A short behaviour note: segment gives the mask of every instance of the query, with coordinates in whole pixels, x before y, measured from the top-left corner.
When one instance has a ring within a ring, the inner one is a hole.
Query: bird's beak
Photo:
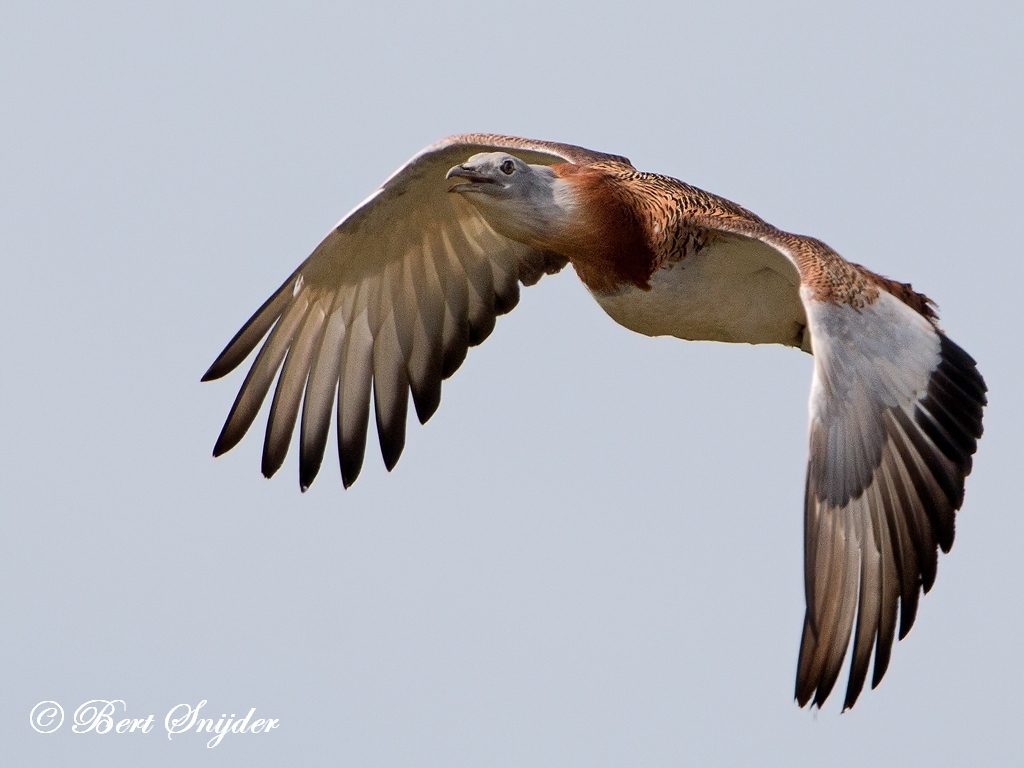
[[[476,170],[464,165],[456,165],[449,170],[446,175],[446,179],[464,179],[467,183],[456,184],[450,187],[448,191],[457,193],[466,191],[476,188],[480,185],[495,183],[492,179]]]

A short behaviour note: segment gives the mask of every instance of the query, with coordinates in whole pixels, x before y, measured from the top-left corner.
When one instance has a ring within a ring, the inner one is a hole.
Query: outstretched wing
[[[936,327],[928,300],[904,284],[893,282],[848,262],[820,241],[783,232],[728,202],[702,192],[689,217],[696,225],[749,237],[775,249],[797,267],[815,364],[810,399],[809,453],[805,505],[805,573],[806,609],[795,691],[799,704],[822,705],[832,690],[853,636],[853,649],[844,709],[852,706],[861,692],[874,650],[873,688],[886,672],[896,629],[898,606],[900,640],[912,628],[921,591],[928,592],[935,580],[938,547],[947,552],[953,544],[956,511],[963,505],[964,486],[981,433],[986,387],[973,359]]]
[[[853,651],[844,708],[852,707],[862,689],[873,649],[875,657],[872,686],[876,686],[887,669],[900,605],[899,638],[903,638],[913,625],[920,591],[928,592],[935,580],[938,547],[947,553],[954,540],[955,513],[963,503],[964,485],[981,432],[986,388],[973,359],[923,316],[882,289],[873,302],[863,307],[805,299],[815,359],[810,405],[810,447],[805,506],[805,581],[807,608],[798,665],[796,697],[801,706],[811,700],[820,707],[832,690],[853,634]]]
[[[417,154],[344,219],[238,332],[203,377],[203,381],[220,378],[238,366],[266,336],[234,403],[213,452],[218,456],[235,446],[251,426],[280,368],[266,432],[261,470],[268,478],[282,466],[302,403],[300,435],[300,484],[303,491],[312,483],[322,463],[335,399],[340,468],[346,488],[358,477],[364,456],[372,380],[377,427],[384,461],[390,471],[404,448],[408,395],[410,389],[421,424],[431,416],[439,404],[441,383],[461,365],[468,347],[481,343],[492,331],[496,316],[510,311],[519,300],[518,282],[529,285],[566,265],[565,258],[525,246],[497,234],[462,197],[447,193],[446,170],[478,152],[506,150],[533,164],[626,160],[573,146],[485,134],[468,134],[446,138]]]

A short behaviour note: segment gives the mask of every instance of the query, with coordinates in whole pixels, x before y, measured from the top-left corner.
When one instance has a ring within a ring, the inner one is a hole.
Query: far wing
[[[282,466],[302,403],[300,435],[300,483],[303,490],[311,484],[322,463],[334,404],[337,399],[337,430],[342,479],[347,488],[358,477],[364,456],[372,381],[378,434],[385,463],[390,471],[404,448],[408,395],[411,390],[419,421],[425,422],[439,406],[441,383],[461,365],[468,347],[481,343],[492,331],[496,316],[510,311],[519,300],[518,283],[530,285],[565,266],[565,258],[515,242],[495,233],[469,203],[447,192],[446,170],[478,152],[506,150],[535,165],[617,158],[566,145],[484,134],[452,136],[420,152],[339,223],[304,262],[239,331],[203,377],[203,381],[220,378],[238,366],[266,336],[230,412],[213,452],[217,456],[233,448],[250,428],[280,368],[266,431],[262,468],[268,478]]]

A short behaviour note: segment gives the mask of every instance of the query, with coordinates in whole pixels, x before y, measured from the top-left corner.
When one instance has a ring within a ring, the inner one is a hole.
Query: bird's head
[[[532,245],[542,245],[558,235],[574,212],[575,200],[569,185],[549,166],[529,164],[519,158],[504,152],[478,153],[447,172],[446,179],[459,182],[449,188],[449,192],[458,194],[474,206],[495,230],[509,238]]]

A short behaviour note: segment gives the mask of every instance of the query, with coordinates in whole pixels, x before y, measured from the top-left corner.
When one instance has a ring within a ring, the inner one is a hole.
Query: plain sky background
[[[0,8],[0,311],[3,344],[0,414],[0,760],[6,765],[416,766],[1005,765],[1024,759],[1021,711],[1024,578],[1020,481],[1024,427],[1021,300],[1024,149],[1024,5],[893,1],[853,3],[283,3],[4,3]],[[445,387],[441,408],[426,428],[411,424],[405,455],[389,476],[372,436],[360,481],[343,491],[333,450],[312,490],[299,494],[295,451],[270,483],[258,473],[264,416],[238,448],[217,461],[209,453],[243,375],[203,386],[198,379],[239,326],[345,213],[418,149],[448,133],[493,131],[565,141],[629,156],[638,168],[667,173],[737,201],[782,228],[821,237],[850,259],[913,285],[939,302],[943,327],[980,362],[991,400],[954,547],[881,685],[840,716],[845,674],[822,712],[799,710],[791,699],[802,616],[802,509],[810,357],[789,349],[645,339],[614,325],[568,271],[533,288]],[[196,735],[87,735],[34,733],[27,718],[36,701],[55,699],[68,711],[91,698],[122,699],[136,718],[207,698],[209,711],[281,718],[280,730],[261,736],[230,736],[213,751]]]

